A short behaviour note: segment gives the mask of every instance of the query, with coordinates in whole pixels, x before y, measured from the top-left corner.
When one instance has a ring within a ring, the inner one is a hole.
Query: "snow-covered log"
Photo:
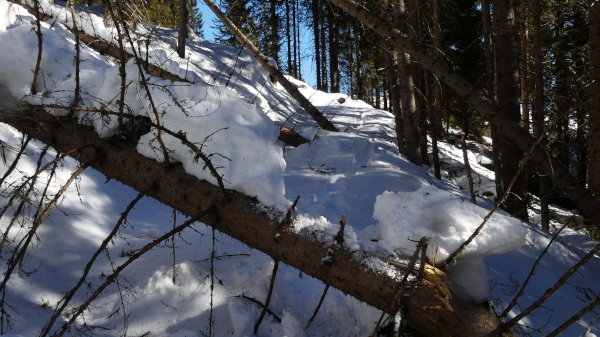
[[[358,299],[389,313],[397,311],[400,304],[405,309],[406,319],[414,329],[427,336],[480,336],[492,334],[499,325],[499,320],[482,306],[463,301],[455,297],[450,282],[444,273],[430,266],[425,269],[425,274],[418,286],[411,290],[411,296],[398,296],[402,290],[398,278],[374,269],[367,261],[339,246],[314,241],[279,224],[285,216],[282,212],[266,208],[254,199],[234,191],[223,191],[218,187],[188,175],[179,164],[166,165],[145,157],[136,152],[132,146],[114,138],[99,138],[93,128],[78,124],[68,118],[57,118],[36,107],[23,106],[12,111],[0,111],[0,122],[6,123],[26,134],[54,147],[61,152],[68,153],[81,162],[90,165],[110,178],[120,181],[192,217],[204,212],[208,214],[200,218],[202,222],[238,240],[310,275]],[[324,264],[323,259],[333,255],[333,263]],[[400,275],[409,268],[398,264]]]
[[[79,30],[79,39],[89,47],[104,55],[112,57],[119,60],[123,51],[118,46],[98,36],[91,35]],[[186,80],[177,75],[165,70],[158,66],[141,59],[136,60],[144,65],[146,71],[149,75],[158,77],[176,82],[187,82]],[[295,131],[284,126],[280,127],[281,132],[278,139],[285,144],[292,146],[298,146],[310,141]],[[48,21],[53,17],[45,13],[36,14],[34,8],[18,0],[8,0],[27,9],[30,13],[39,17],[41,21]],[[124,50],[126,59],[134,58],[135,56]],[[296,89],[297,94],[301,94]],[[279,71],[280,76],[282,76]]]

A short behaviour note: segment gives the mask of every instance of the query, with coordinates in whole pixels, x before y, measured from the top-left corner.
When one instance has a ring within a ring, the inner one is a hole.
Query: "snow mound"
[[[427,255],[430,261],[437,263],[442,262],[468,238],[481,223],[489,210],[473,204],[464,196],[445,191],[432,186],[424,186],[413,192],[400,192],[396,193],[387,191],[376,198],[373,216],[378,222],[378,228],[388,247],[393,250],[398,248],[409,249],[404,253],[411,254],[416,241],[425,236],[430,237],[430,244],[427,251]],[[460,257],[467,258],[482,257],[487,255],[504,253],[522,246],[525,242],[526,229],[518,220],[495,213],[479,234],[466,249]]]
[[[222,177],[225,187],[257,198],[264,204],[282,209],[288,206],[282,174],[286,167],[282,150],[277,144],[278,129],[262,110],[240,98],[238,94],[230,90],[210,86],[201,81],[197,84],[175,83],[139,73],[138,66],[131,61],[126,64],[126,78],[125,113],[146,116],[154,123],[162,125],[175,135],[184,137],[206,155]],[[8,81],[0,86],[17,98],[23,98],[32,104],[70,106],[74,100],[75,76],[74,58],[75,54],[74,37],[62,24],[49,25],[42,22],[43,48],[40,77],[38,83],[39,93],[30,96],[32,73],[38,52],[33,17],[16,5],[7,6],[3,3],[0,9],[10,13],[0,17],[0,49],[12,51],[0,54],[0,79]],[[101,137],[110,137],[117,134],[118,118],[103,111],[119,112],[121,78],[118,66],[82,44],[81,63],[81,106],[104,112],[87,111],[79,113],[80,123],[93,126]],[[170,161],[181,162],[188,173],[215,184],[217,180],[193,150],[179,139],[161,132],[163,140],[170,153]],[[137,148],[141,154],[163,162],[164,157],[158,137],[158,130],[154,129],[139,140]],[[152,107],[147,91],[140,79],[145,75],[156,111]],[[64,109],[47,109],[51,113],[60,116],[69,113]]]

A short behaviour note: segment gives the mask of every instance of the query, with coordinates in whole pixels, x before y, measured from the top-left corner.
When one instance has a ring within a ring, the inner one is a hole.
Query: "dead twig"
[[[552,337],[557,336],[567,328],[578,320],[584,315],[592,310],[597,306],[600,305],[600,296],[597,296],[595,300],[591,302],[575,314],[553,331],[546,335],[548,337]]]
[[[279,260],[275,260],[275,261],[270,281],[267,296],[262,310],[256,323],[254,327],[254,334],[256,335],[264,317],[270,303],[277,273],[279,264]]]
[[[537,308],[555,292],[566,283],[566,282],[577,270],[591,259],[600,249],[600,244],[598,244],[593,248],[582,258],[573,266],[563,274],[559,280],[550,288],[547,289],[541,297],[540,297],[529,306],[520,313],[510,320],[500,325],[498,329],[500,331],[507,331],[524,317],[528,315]]]
[[[214,208],[211,207],[206,211],[194,217],[189,219],[180,225],[165,233],[163,235],[142,247],[129,256],[127,260],[117,267],[112,274],[107,276],[105,280],[85,301],[85,302],[73,311],[71,317],[51,336],[56,337],[62,337],[64,334],[75,321],[86,309],[109,285],[113,283],[122,271],[139,258],[146,253],[172,236],[184,230],[189,227],[201,217],[214,212]]]
[[[516,304],[518,300],[523,294],[529,282],[535,273],[535,271],[540,262],[543,257],[547,252],[550,247],[558,237],[559,235],[566,226],[571,223],[573,217],[563,225],[553,236],[542,252],[537,258],[532,267],[526,279],[521,286],[517,294],[499,316],[501,318],[505,317]]]

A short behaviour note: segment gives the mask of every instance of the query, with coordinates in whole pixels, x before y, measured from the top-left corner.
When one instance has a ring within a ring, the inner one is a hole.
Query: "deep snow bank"
[[[285,191],[282,175],[285,165],[281,148],[276,143],[278,129],[262,110],[240,98],[238,94],[227,89],[210,86],[201,81],[196,84],[185,84],[172,82],[140,74],[137,66],[131,62],[126,67],[126,82],[125,113],[147,116],[157,123],[148,95],[140,80],[140,76],[146,76],[149,84],[150,94],[155,104],[163,126],[186,137],[207,155],[222,177],[226,187],[257,198],[264,204],[284,209],[289,203],[284,197]],[[74,100],[75,76],[74,58],[75,54],[74,37],[61,24],[49,25],[42,22],[43,47],[40,77],[38,83],[39,93],[29,96],[33,69],[36,63],[37,51],[37,39],[34,30],[34,18],[19,6],[2,1],[0,7],[0,48],[8,52],[0,53],[0,78],[14,97],[27,99],[31,104],[56,104],[69,107]],[[82,106],[118,112],[121,86],[118,66],[82,44],[81,62],[80,66]],[[187,172],[215,184],[216,180],[192,151],[179,140],[163,133],[164,142],[171,154],[171,160],[182,163]],[[109,137],[117,133],[117,117],[97,112],[81,112],[78,117],[83,124],[93,125],[101,136]],[[141,139],[137,146],[139,153],[160,161],[164,159],[157,138],[157,133],[154,129]],[[48,109],[56,115],[65,115],[67,111],[60,109]]]

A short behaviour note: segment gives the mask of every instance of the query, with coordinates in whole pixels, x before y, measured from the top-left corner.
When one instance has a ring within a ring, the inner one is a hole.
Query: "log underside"
[[[110,178],[115,179],[139,191],[146,191],[149,196],[192,217],[208,210],[209,214],[200,218],[202,222],[238,240],[312,276],[366,303],[389,313],[395,312],[398,308],[397,298],[399,290],[399,279],[374,270],[345,249],[314,241],[289,229],[279,229],[279,222],[285,215],[279,211],[266,209],[254,199],[234,191],[223,191],[217,187],[186,173],[180,164],[166,165],[145,157],[136,152],[132,146],[114,138],[99,138],[93,128],[80,125],[67,118],[57,118],[36,107],[24,106],[12,111],[0,111],[0,121],[65,153],[76,150],[71,156],[83,163],[90,165]],[[422,281],[409,298],[402,297],[402,303],[410,326],[426,336],[483,336],[492,333],[499,325],[499,320],[479,305],[464,302],[454,297],[450,282],[442,272],[429,266]],[[333,246],[334,263],[325,265],[322,260]]]

